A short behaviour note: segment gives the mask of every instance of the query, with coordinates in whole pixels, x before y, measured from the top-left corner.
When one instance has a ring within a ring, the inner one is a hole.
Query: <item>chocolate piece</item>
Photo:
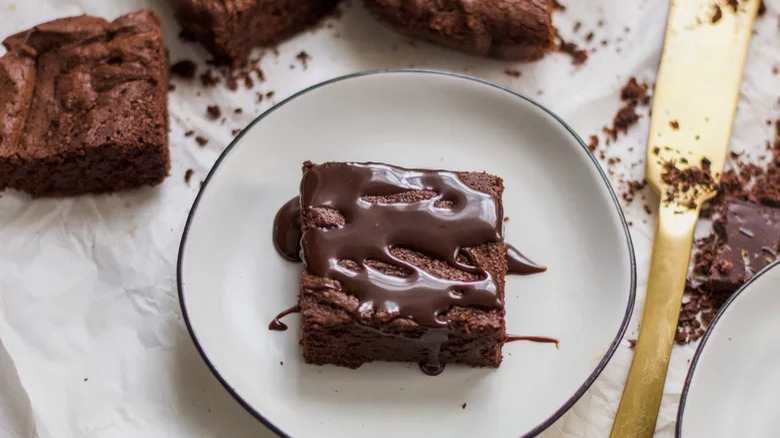
[[[379,164],[327,163],[322,165],[307,164],[301,186],[302,253],[307,268],[303,271],[300,297],[303,353],[308,362],[319,364],[329,363],[352,367],[375,360],[420,362],[424,371],[434,375],[447,363],[455,362],[478,366],[499,366],[505,334],[503,301],[506,264],[502,232],[503,214],[500,199],[504,186],[499,178],[484,173],[411,170]]]
[[[708,286],[716,291],[734,291],[753,275],[777,259],[780,248],[780,209],[739,201],[731,201],[726,208],[726,216],[714,222],[717,232],[716,246],[718,251],[710,268]]]
[[[337,0],[172,0],[176,17],[184,28],[215,56],[217,61],[235,66],[245,64],[252,48],[259,46],[271,46],[314,24],[336,5]]]
[[[55,20],[9,37],[3,43],[9,52],[0,59],[0,190],[9,187],[25,191],[34,196],[61,196],[115,191],[160,183],[167,176],[170,166],[167,132],[168,128],[167,100],[168,78],[167,60],[158,18],[151,10],[141,10],[118,18],[110,23],[102,18],[83,16]]]
[[[511,60],[537,60],[554,48],[555,31],[551,22],[552,5],[550,0],[522,0],[508,1],[476,0],[467,2],[452,0],[411,0],[364,0],[365,7],[375,16],[407,35],[420,38],[468,53]]]

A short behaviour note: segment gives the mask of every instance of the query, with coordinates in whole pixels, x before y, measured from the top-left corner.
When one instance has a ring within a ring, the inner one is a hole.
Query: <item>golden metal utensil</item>
[[[709,167],[713,183],[718,182],[723,172],[742,74],[759,0],[671,0],[663,52],[654,94],[646,163],[646,180],[661,198],[658,214],[644,310],[633,360],[611,433],[612,438],[633,438],[652,437],[655,427],[677,325],[689,262],[694,230],[702,203],[717,194],[711,184],[695,184],[689,187],[674,183],[664,175],[671,163],[677,169]]]

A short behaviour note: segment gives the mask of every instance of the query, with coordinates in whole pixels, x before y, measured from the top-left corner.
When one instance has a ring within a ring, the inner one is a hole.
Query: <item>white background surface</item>
[[[569,58],[556,53],[534,64],[515,64],[469,57],[420,43],[412,44],[371,20],[356,3],[331,27],[304,34],[280,46],[278,56],[268,51],[261,63],[267,81],[256,85],[258,90],[231,92],[223,87],[208,90],[176,81],[177,90],[170,94],[172,174],[161,187],[117,195],[56,200],[32,200],[9,190],[0,199],[0,339],[7,352],[0,353],[0,436],[41,437],[261,437],[271,435],[224,391],[198,356],[182,322],[175,287],[175,261],[184,222],[200,181],[231,138],[231,129],[240,128],[273,103],[309,85],[346,73],[390,67],[424,67],[459,71],[501,83],[537,99],[564,118],[585,138],[609,124],[619,106],[619,90],[629,76],[652,82],[660,52],[666,8],[666,1],[568,0],[566,12],[556,12],[554,22],[563,36],[580,43],[591,29],[596,35],[589,47],[597,50],[583,67],[570,66]],[[779,0],[767,0],[768,14],[757,22],[736,121],[731,150],[759,155],[772,130],[764,121],[779,117],[780,78],[771,72],[780,62]],[[176,39],[179,29],[165,0],[0,0],[0,33],[9,34],[61,16],[89,13],[111,18],[143,6],[153,7],[163,18],[165,35],[172,61],[190,57],[202,63],[208,56],[197,46]],[[576,406],[542,436],[607,436],[632,354],[625,342],[600,378]],[[639,180],[648,120],[645,108],[640,124],[607,149],[607,156],[622,157],[612,181],[617,191],[621,177]],[[658,425],[658,437],[672,437],[677,400],[694,346],[675,348]],[[635,202],[626,210],[637,255],[639,287],[635,316],[641,313],[648,264],[653,218],[642,211],[642,202]],[[225,126],[206,120],[205,106],[218,102],[225,109],[241,105],[244,114],[227,113]],[[182,134],[191,129],[210,140],[204,149]],[[305,71],[294,56],[303,49],[313,57]],[[275,91],[275,97],[254,105],[255,91]],[[188,167],[196,170],[189,187],[184,183],[183,174]],[[503,73],[509,67],[523,72],[517,80]],[[626,337],[635,337],[636,317]],[[575,20],[583,23],[579,33],[572,32]]]

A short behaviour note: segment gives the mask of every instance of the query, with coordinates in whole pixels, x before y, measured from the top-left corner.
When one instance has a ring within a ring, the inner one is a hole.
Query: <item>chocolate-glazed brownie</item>
[[[236,66],[244,63],[253,47],[273,45],[314,24],[334,7],[338,0],[171,0],[175,10],[175,14],[180,24],[221,62]]]
[[[318,165],[306,163],[301,187],[301,249],[305,267],[302,274],[300,300],[303,355],[309,363],[355,367],[374,360],[419,362],[427,373],[436,374],[447,363],[497,367],[502,360],[501,348],[506,338],[504,315],[504,279],[507,267],[503,236],[502,179],[485,173],[412,170],[374,163],[329,163]]]
[[[469,53],[511,60],[537,60],[554,48],[555,30],[551,21],[552,0],[513,0],[509,1],[481,0],[464,1],[454,0],[364,0],[367,9],[381,20],[405,34]]]
[[[0,189],[11,187],[39,196],[57,196],[107,192],[160,183],[169,172],[167,93],[167,61],[158,17],[148,9],[118,17],[113,23],[97,17],[81,16],[55,20],[9,37],[3,43],[9,52],[0,59]]]

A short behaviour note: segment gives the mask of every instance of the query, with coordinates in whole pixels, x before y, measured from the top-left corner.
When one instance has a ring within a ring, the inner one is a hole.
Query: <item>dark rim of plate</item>
[[[588,155],[603,181],[614,204],[623,228],[630,260],[630,280],[629,297],[626,310],[618,332],[601,360],[585,381],[569,399],[547,419],[519,438],[534,437],[549,427],[574,405],[594,382],[606,366],[619,345],[627,329],[635,303],[636,293],[636,264],[633,245],[626,220],[624,216],[617,197],[603,169],[578,134],[558,116],[539,102],[506,87],[475,77],[458,73],[426,69],[385,69],[350,74],[331,79],[308,87],[296,93],[270,108],[255,119],[228,145],[218,158],[204,181],[188,215],[179,249],[177,265],[177,285],[179,299],[186,327],[199,353],[211,371],[230,394],[250,413],[279,436],[285,438],[292,438],[251,406],[230,385],[219,373],[202,348],[194,331],[187,311],[182,282],[182,261],[190,226],[203,193],[221,163],[243,136],[256,124],[267,116],[287,103],[308,92],[333,83],[364,76],[388,74],[426,74],[453,77],[475,82],[506,92],[533,105],[554,119],[572,135]]]
[[[717,324],[733,303],[748,289],[751,284],[773,268],[780,266],[780,258],[757,273],[734,293],[729,298],[713,319],[713,320],[705,332],[691,362],[684,384],[680,399],[676,421],[675,430],[675,437],[682,438],[682,422],[687,398],[695,370],[704,348],[707,343]]]

